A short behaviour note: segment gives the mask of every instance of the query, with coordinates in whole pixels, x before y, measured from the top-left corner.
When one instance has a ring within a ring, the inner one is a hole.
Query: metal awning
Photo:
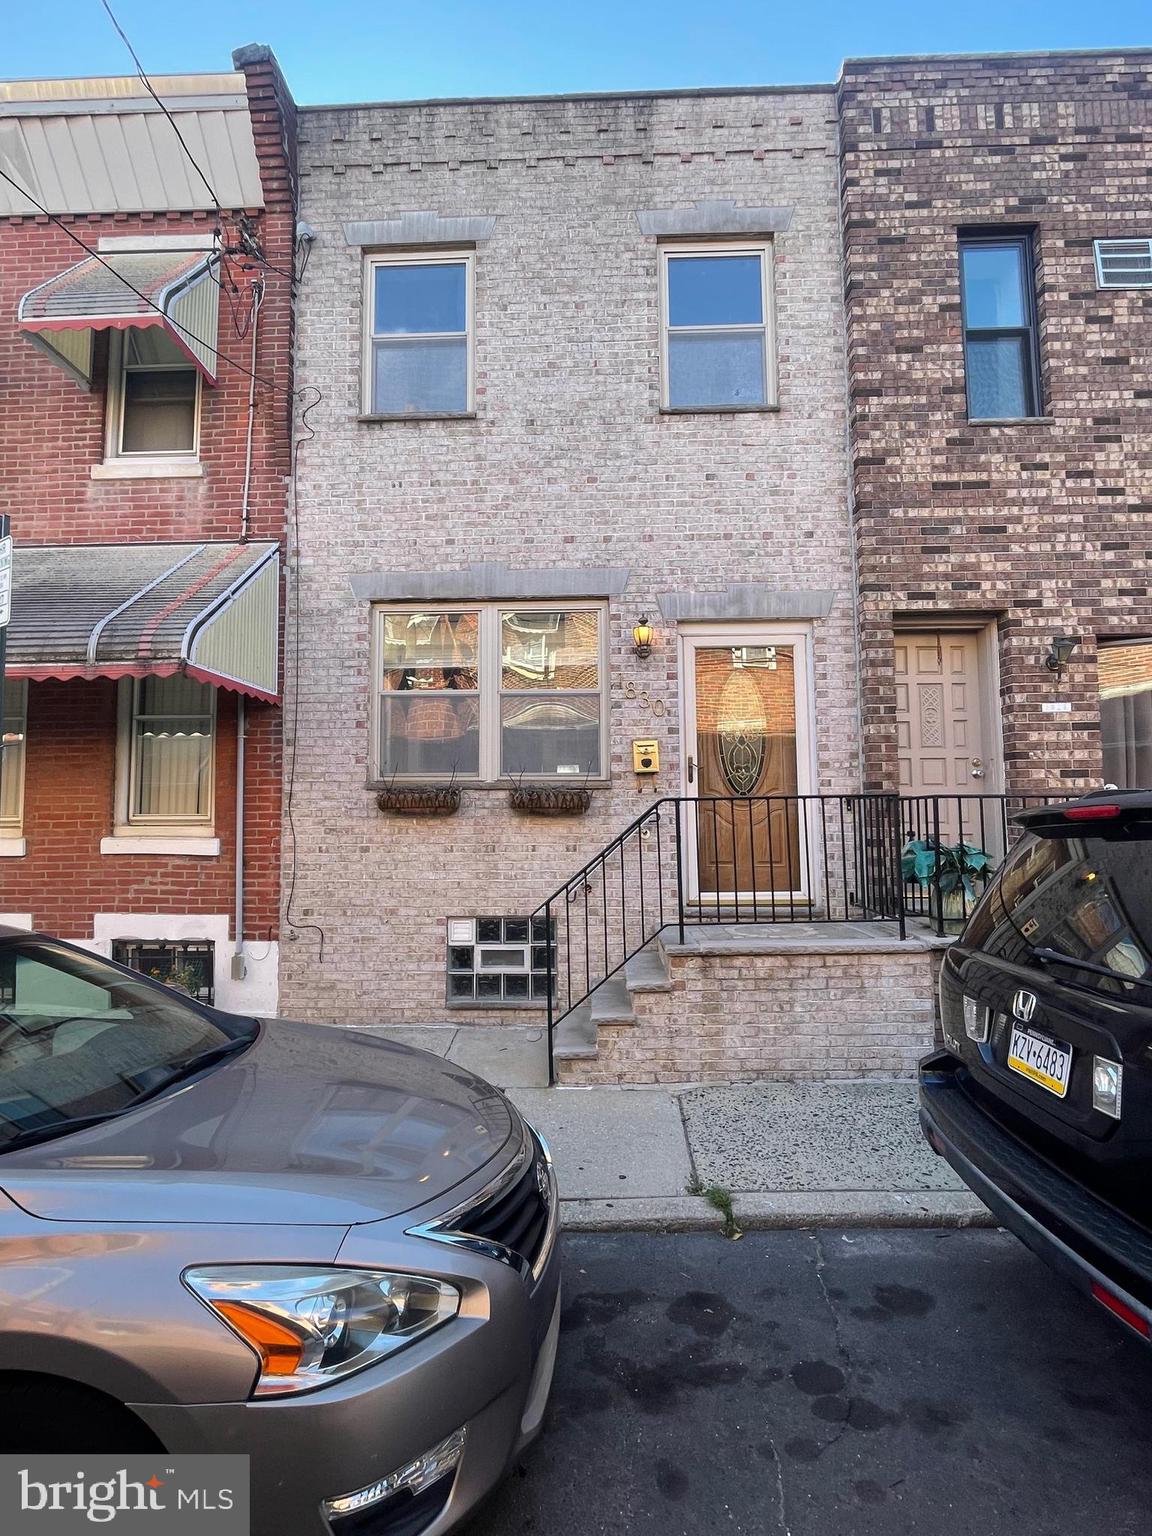
[[[25,335],[86,389],[91,388],[94,334],[99,330],[161,327],[211,385],[216,383],[219,292],[213,269],[219,257],[203,250],[111,253],[98,259],[88,257],[24,294],[18,308],[18,322]]]
[[[279,572],[278,546],[272,542],[244,543],[133,544],[39,547],[15,546],[11,620],[7,633],[7,674],[34,680],[185,674],[221,687],[270,701],[278,698]]]

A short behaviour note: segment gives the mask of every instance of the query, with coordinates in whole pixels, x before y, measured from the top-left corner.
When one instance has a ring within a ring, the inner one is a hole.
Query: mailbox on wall
[[[658,772],[660,767],[659,758],[659,742],[652,740],[634,740],[632,744],[633,754],[633,766],[635,774],[654,774]]]

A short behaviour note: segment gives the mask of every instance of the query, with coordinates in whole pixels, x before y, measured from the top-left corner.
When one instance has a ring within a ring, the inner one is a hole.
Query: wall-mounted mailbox
[[[639,775],[657,773],[660,767],[659,756],[659,742],[652,740],[634,740],[632,744],[634,772]]]

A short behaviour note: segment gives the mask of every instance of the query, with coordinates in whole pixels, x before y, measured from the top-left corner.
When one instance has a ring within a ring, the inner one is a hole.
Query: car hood
[[[263,1023],[252,1046],[197,1079],[108,1123],[0,1157],[0,1189],[33,1216],[64,1221],[135,1223],[355,1224],[401,1214],[443,1194],[494,1158],[522,1124],[503,1094],[465,1070],[434,1056],[356,1030],[273,1021]]]

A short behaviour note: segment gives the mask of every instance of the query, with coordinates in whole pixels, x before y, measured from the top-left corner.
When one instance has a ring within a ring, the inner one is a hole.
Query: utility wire
[[[228,222],[217,194],[202,168],[192,154],[184,137],[171,112],[153,87],[138,54],[112,9],[109,0],[99,0],[102,6],[137,67],[138,77],[170,123],[189,162],[196,171],[212,199],[217,214],[222,224]],[[263,266],[292,283],[296,281],[295,274],[287,272],[275,266],[266,259],[251,236],[245,229],[242,221],[238,221],[241,241],[245,253]]]
[[[196,171],[208,192],[218,215],[223,213],[218,196],[201,167],[192,154],[171,112],[154,89],[133,46],[107,0],[101,0],[101,4],[137,67],[138,77],[170,123],[189,161]]]
[[[169,319],[163,308],[123,277],[113,265],[77,235],[71,227],[37,201],[30,192],[0,167],[0,177],[11,186],[35,208],[61,230],[91,258],[95,260],[151,309]],[[296,399],[298,393],[261,376],[185,327],[178,326],[197,344],[213,354],[220,362],[228,364],[248,378],[252,378],[274,392]]]

